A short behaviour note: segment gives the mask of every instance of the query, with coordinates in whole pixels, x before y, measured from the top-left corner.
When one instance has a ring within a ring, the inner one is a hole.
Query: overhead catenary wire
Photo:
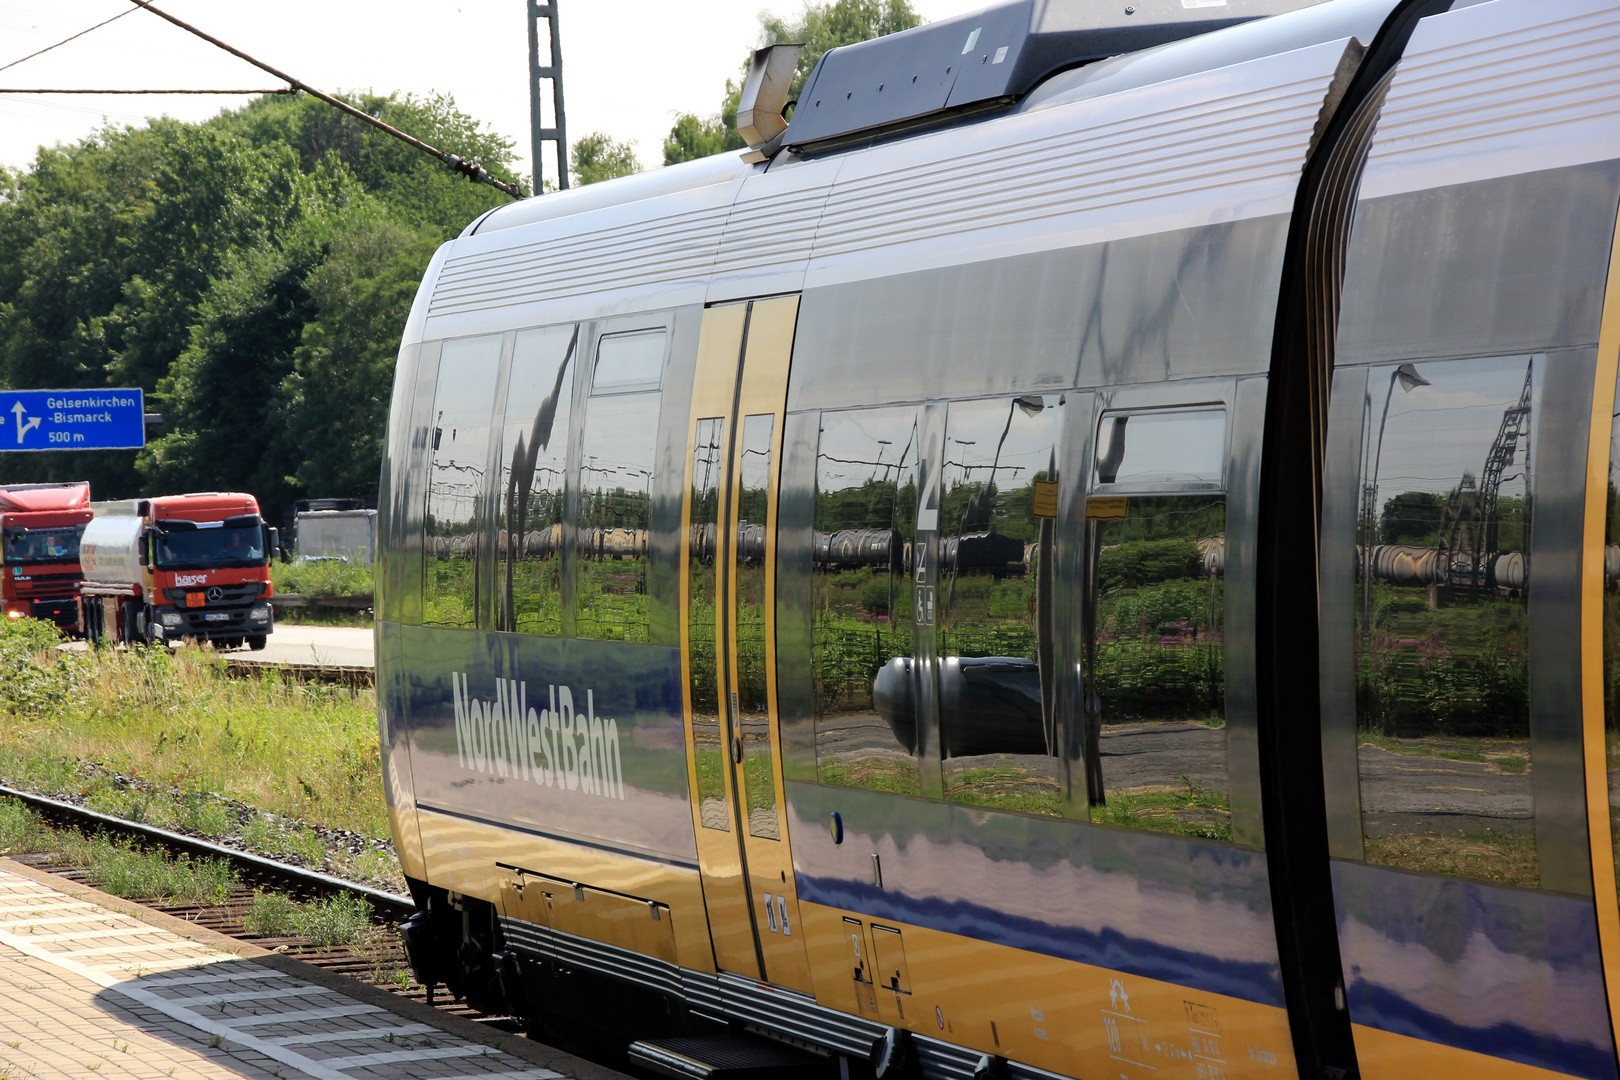
[[[292,87],[265,89],[97,89],[69,88],[0,88],[0,94],[33,94],[37,95],[54,94],[87,95],[283,95],[296,93]]]
[[[476,182],[484,183],[515,198],[522,198],[524,194],[517,186],[497,179],[479,164],[438,149],[342,100],[324,92],[236,48],[175,16],[153,6],[150,0],[130,0],[134,5],[151,13],[287,83],[291,89],[306,93],[347,114],[379,129],[436,158],[456,172]]]
[[[0,72],[4,71],[69,43],[93,31],[109,24],[133,12],[134,8],[122,12],[53,44],[29,54],[11,62],[0,66]],[[136,0],[137,7],[146,6],[140,0]]]

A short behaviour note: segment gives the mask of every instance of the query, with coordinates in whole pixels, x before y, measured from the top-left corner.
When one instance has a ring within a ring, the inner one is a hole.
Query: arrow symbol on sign
[[[25,436],[28,432],[40,426],[43,418],[35,417],[25,420],[26,410],[22,402],[18,401],[14,405],[12,411],[16,414],[17,432],[17,444],[22,444]]]

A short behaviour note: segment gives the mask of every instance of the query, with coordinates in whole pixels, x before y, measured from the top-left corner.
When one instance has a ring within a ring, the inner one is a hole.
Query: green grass
[[[344,596],[372,595],[374,591],[374,575],[372,566],[356,561],[316,560],[301,562],[271,562],[271,576],[276,592],[301,594],[307,596],[329,595]]]
[[[54,849],[55,843],[53,834],[36,813],[24,804],[11,799],[0,799],[0,855],[9,856],[34,853]]]
[[[110,894],[128,899],[217,906],[226,902],[240,882],[226,860],[206,858],[193,859],[184,855],[172,858],[160,851],[139,849],[131,843],[100,836],[85,838],[75,833],[58,833],[58,844],[65,862],[86,867],[86,876],[92,884]]]
[[[255,889],[248,914],[244,917],[244,928],[248,933],[263,937],[287,937],[297,933],[298,903],[283,893]]]
[[[51,794],[84,796],[92,807],[122,816],[216,836],[232,827],[230,808],[213,796],[230,798],[282,817],[353,830],[375,838],[389,836],[376,731],[376,701],[373,689],[296,683],[269,672],[257,679],[227,678],[221,658],[195,650],[136,649],[69,653],[57,652],[55,631],[32,619],[0,625],[0,779]],[[285,842],[308,853],[320,846],[306,837]],[[137,787],[113,786],[109,772],[136,779]]]
[[[352,894],[339,894],[329,898],[301,905],[293,920],[297,933],[317,948],[358,948],[372,932],[371,908],[366,901]]]

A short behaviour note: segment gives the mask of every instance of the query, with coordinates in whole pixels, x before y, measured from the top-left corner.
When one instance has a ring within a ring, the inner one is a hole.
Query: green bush
[[[0,799],[0,854],[9,855],[27,854],[50,849],[53,839],[51,831],[34,811],[24,804],[12,799]]]
[[[154,900],[214,906],[226,903],[238,885],[238,878],[226,860],[209,858],[194,859],[184,855],[171,860],[164,852],[141,850],[129,842],[96,836],[83,848],[76,847],[77,861],[85,865],[87,876],[94,885],[111,894],[133,900]]]
[[[296,933],[301,910],[297,902],[283,893],[255,890],[249,911],[244,920],[244,928],[248,933],[262,937],[287,937]]]
[[[294,922],[298,934],[316,948],[356,947],[369,935],[372,926],[370,905],[361,897],[345,893],[304,905],[297,912]]]
[[[300,562],[272,562],[272,581],[278,593],[291,593],[309,596],[361,596],[372,595],[374,591],[374,574],[372,566],[355,560],[319,559]]]

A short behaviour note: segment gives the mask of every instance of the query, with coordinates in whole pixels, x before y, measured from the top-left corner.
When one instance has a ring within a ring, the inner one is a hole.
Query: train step
[[[635,1064],[664,1076],[685,1080],[809,1080],[827,1076],[829,1067],[826,1060],[811,1053],[759,1037],[739,1034],[683,1037],[638,1041],[629,1047],[629,1057]]]

